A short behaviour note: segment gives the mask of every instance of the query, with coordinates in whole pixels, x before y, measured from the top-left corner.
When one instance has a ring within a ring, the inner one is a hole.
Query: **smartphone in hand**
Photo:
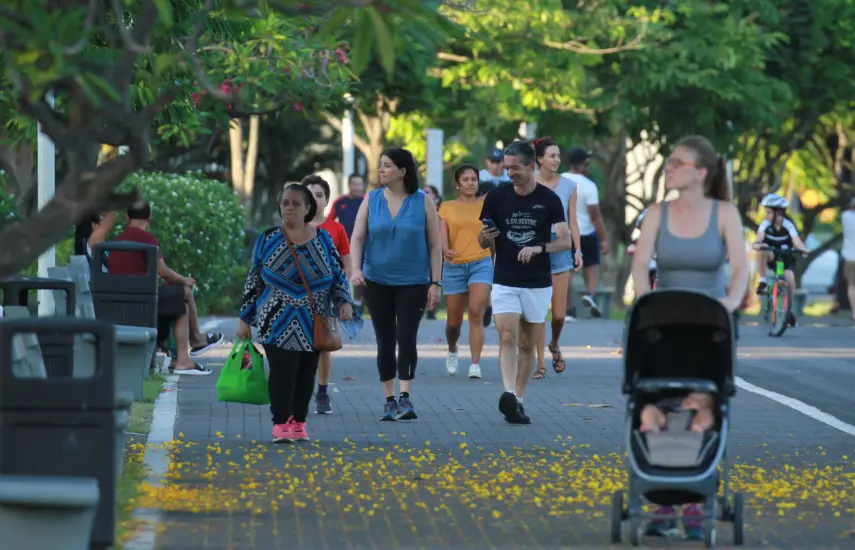
[[[498,229],[495,223],[492,219],[488,218],[481,220],[483,225],[487,226],[487,228],[492,229]]]

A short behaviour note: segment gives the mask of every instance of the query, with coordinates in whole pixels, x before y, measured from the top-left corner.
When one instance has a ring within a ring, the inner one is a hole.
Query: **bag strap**
[[[312,293],[304,273],[301,266],[293,244],[283,230],[283,235],[288,246],[296,267],[305,289],[307,293],[307,297],[309,304],[311,312],[317,311]]]

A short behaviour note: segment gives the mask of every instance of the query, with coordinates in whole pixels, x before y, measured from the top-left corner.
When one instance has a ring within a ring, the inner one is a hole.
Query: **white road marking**
[[[200,326],[200,332],[204,333],[213,332],[215,328],[219,327],[223,323],[223,319],[214,319],[207,322]]]
[[[752,384],[746,381],[740,377],[736,377],[736,383],[737,387],[746,391],[765,397],[829,426],[847,434],[855,436],[855,426],[847,423],[835,417],[801,401],[760,387]]]

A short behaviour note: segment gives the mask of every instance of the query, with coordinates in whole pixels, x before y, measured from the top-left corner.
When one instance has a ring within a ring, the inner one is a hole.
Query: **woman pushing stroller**
[[[649,266],[655,252],[658,261],[657,289],[679,288],[702,292],[716,298],[731,313],[739,308],[748,286],[748,264],[741,218],[731,200],[724,162],[707,139],[700,136],[687,136],[678,142],[665,163],[665,186],[667,190],[677,190],[678,196],[673,200],[651,205],[644,217],[634,255],[632,271],[635,295],[640,296],[650,291]],[[694,412],[690,425],[681,427],[699,433],[714,428],[713,395],[702,393],[690,393],[669,401],[646,406],[641,413],[642,431],[657,431],[667,429],[667,413],[676,409]],[[703,515],[697,503],[683,506],[683,521],[688,538],[702,538],[701,521],[690,517]],[[672,519],[654,519],[648,523],[646,534],[666,536],[676,531],[676,521]],[[730,288],[726,288],[723,270],[726,258],[730,261],[732,272]],[[674,508],[662,506],[657,511],[657,516],[674,516]]]

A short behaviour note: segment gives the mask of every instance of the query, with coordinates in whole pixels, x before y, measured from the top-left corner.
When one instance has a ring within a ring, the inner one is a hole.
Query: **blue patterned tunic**
[[[319,228],[317,236],[304,244],[295,245],[295,250],[310,287],[316,306],[326,311],[320,312],[310,311],[305,289],[281,228],[270,228],[261,234],[253,250],[252,267],[246,279],[240,317],[243,321],[259,330],[261,342],[287,350],[313,352],[313,317],[315,313],[331,315],[343,304],[352,303],[347,280],[342,268],[341,259],[328,233]]]

